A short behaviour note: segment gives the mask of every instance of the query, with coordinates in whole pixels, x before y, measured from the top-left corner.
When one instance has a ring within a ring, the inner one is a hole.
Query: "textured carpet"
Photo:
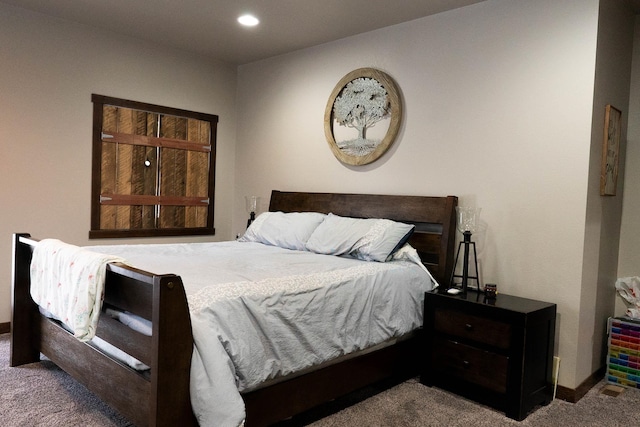
[[[507,418],[502,413],[435,388],[428,388],[413,379],[367,398],[323,418],[317,419],[319,413],[284,424],[293,426],[309,423],[312,427],[385,426],[474,426],[483,427],[520,426],[524,427],[573,426],[640,426],[640,390],[628,389],[618,396],[614,397],[600,393],[604,382],[591,389],[587,395],[576,404],[555,400],[547,406],[539,408],[520,423]],[[1,334],[0,339],[0,425],[8,427],[51,426],[129,426],[128,422],[104,404],[89,391],[47,360],[15,368],[9,368],[9,334]]]
[[[9,334],[2,334],[0,338],[0,423],[3,427],[58,426],[70,427],[99,426],[132,426],[129,422],[111,409],[83,386],[79,384],[54,364],[48,360],[13,368],[9,367]]]
[[[525,427],[574,426],[578,427],[633,426],[640,425],[640,390],[627,390],[616,397],[603,395],[599,392],[605,383],[598,384],[582,399],[575,404],[556,399],[551,403],[534,411],[522,422],[513,421],[497,411],[436,388],[428,388],[419,383],[418,379],[413,379],[369,398],[357,404],[311,424],[314,427],[359,426],[418,426],[422,427],[437,426],[461,426],[487,427],[520,426]]]

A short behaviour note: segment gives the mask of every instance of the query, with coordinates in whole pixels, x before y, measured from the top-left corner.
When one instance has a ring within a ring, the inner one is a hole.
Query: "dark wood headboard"
[[[413,224],[417,227],[409,242],[418,252],[423,262],[442,286],[448,285],[454,265],[455,225],[457,200],[457,196],[436,197],[325,193],[285,192],[274,190],[271,195],[269,211],[296,212],[311,212],[332,213],[336,215],[360,218],[383,218]]]

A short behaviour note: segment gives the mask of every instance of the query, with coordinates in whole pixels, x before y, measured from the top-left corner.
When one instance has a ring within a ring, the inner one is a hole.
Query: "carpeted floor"
[[[483,427],[520,426],[524,427],[573,426],[631,426],[640,425],[640,390],[626,390],[616,397],[600,394],[604,382],[596,386],[575,405],[557,399],[549,405],[539,408],[520,423],[506,418],[502,413],[459,397],[436,388],[428,388],[413,379],[354,404],[342,410],[315,421],[300,419],[285,425],[298,425],[308,422],[314,427],[373,426],[425,426],[474,426]],[[48,360],[15,368],[9,368],[9,334],[2,334],[0,338],[0,425],[7,427],[50,426],[129,426],[129,423]]]
[[[128,422],[50,361],[45,361],[14,368],[9,367],[9,334],[1,334],[0,339],[0,425],[7,427],[56,426],[74,427],[97,426],[131,426]]]

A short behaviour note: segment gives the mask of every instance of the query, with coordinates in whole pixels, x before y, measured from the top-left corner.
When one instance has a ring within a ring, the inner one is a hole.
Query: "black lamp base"
[[[247,223],[247,229],[255,219],[255,212],[250,212],[250,216]]]
[[[476,247],[475,242],[470,241],[472,233],[469,231],[463,231],[463,241],[460,242],[456,256],[454,267],[449,284],[449,288],[457,288],[459,284],[455,283],[455,279],[461,279],[461,285],[463,294],[467,293],[469,279],[472,279],[476,281],[477,289],[480,290],[480,284],[478,271]],[[473,250],[475,271],[475,276],[469,276],[469,255],[471,246]],[[458,263],[461,248],[464,247],[463,263],[462,266],[463,270],[462,275],[455,274]]]

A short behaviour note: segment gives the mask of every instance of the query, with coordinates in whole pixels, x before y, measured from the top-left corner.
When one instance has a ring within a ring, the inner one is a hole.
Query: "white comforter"
[[[194,244],[101,246],[93,250],[124,257],[130,265],[156,273],[174,273],[181,276],[187,293],[195,344],[191,372],[191,392],[193,409],[201,426],[239,426],[245,418],[244,405],[240,393],[256,387],[266,380],[313,366],[338,356],[375,345],[418,328],[422,322],[422,305],[424,292],[433,288],[432,280],[424,268],[415,263],[415,252],[408,248],[402,253],[414,256],[414,261],[400,260],[379,263],[285,249],[248,242],[223,242]]]

